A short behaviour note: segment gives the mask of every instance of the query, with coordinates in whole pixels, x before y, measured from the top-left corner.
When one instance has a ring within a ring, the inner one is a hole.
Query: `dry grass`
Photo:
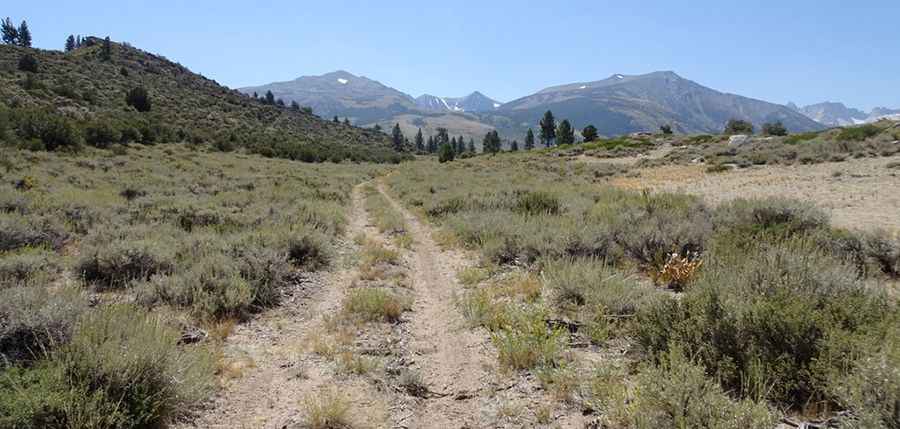
[[[301,408],[304,418],[304,426],[309,429],[348,429],[353,427],[350,413],[352,406],[348,398],[336,390],[331,390],[327,391],[315,393],[308,396],[301,402]]]

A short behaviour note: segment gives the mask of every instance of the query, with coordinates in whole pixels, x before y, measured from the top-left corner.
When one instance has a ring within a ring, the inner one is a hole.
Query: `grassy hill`
[[[69,53],[0,46],[0,134],[3,140],[36,149],[87,144],[102,147],[133,142],[149,144],[175,142],[209,143],[222,150],[241,148],[268,156],[314,161],[350,159],[356,161],[397,162],[404,157],[391,149],[388,136],[382,133],[329,122],[300,109],[266,104],[223,86],[163,57],[145,52],[127,45],[112,43],[109,59],[104,58],[103,40],[88,37],[84,46]],[[145,88],[150,100],[150,111],[142,112],[126,103],[126,95],[135,88]],[[20,62],[28,55],[36,61],[36,71],[30,73]]]

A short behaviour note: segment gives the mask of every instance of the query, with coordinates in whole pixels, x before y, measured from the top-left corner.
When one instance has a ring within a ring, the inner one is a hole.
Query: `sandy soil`
[[[639,170],[639,177],[619,177],[612,180],[614,185],[630,189],[645,189],[656,191],[684,192],[701,196],[712,204],[737,198],[779,196],[799,199],[813,202],[830,214],[834,225],[854,229],[882,228],[896,232],[900,231],[900,168],[887,168],[888,164],[900,161],[900,157],[856,159],[844,162],[813,165],[754,167],[722,173],[705,173],[706,166],[668,166]]]

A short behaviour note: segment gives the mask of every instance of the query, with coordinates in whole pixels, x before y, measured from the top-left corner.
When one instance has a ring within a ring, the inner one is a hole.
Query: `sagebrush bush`
[[[829,221],[828,216],[821,210],[817,208],[811,203],[781,198],[766,198],[764,199],[737,199],[720,205],[713,211],[713,219],[716,229],[756,236],[767,234],[781,238],[786,238],[827,226]]]
[[[492,339],[498,353],[498,359],[502,367],[511,370],[527,370],[542,366],[555,366],[561,357],[566,333],[560,329],[552,329],[548,327],[546,322],[548,318],[546,312],[538,306],[524,306],[507,309],[503,327],[492,333]]]
[[[294,266],[310,270],[316,270],[328,266],[331,260],[331,255],[329,246],[326,237],[318,233],[306,233],[291,236],[287,239],[286,248],[288,259]]]
[[[70,338],[76,321],[88,308],[87,299],[77,290],[67,288],[53,291],[40,285],[33,287],[14,287],[0,290],[0,369],[7,363],[33,360],[44,357],[46,352],[64,343]]]
[[[637,321],[639,342],[652,353],[661,353],[679,343],[728,388],[755,398],[766,398],[788,406],[801,406],[809,401],[828,397],[825,387],[814,374],[813,365],[828,352],[824,339],[830,336],[865,332],[874,335],[879,325],[893,310],[884,297],[858,280],[853,268],[822,252],[814,244],[796,240],[780,245],[762,243],[754,248],[740,247],[730,244],[718,244],[698,279],[680,300],[663,300],[641,312]]]
[[[147,306],[152,306],[160,303],[188,309],[198,318],[205,319],[244,318],[255,312],[279,304],[281,297],[281,291],[287,283],[288,264],[284,256],[268,249],[251,247],[243,250],[234,260],[224,253],[213,253],[203,256],[191,263],[190,268],[170,275],[159,275],[140,285],[138,301]]]
[[[0,400],[0,421],[9,427],[84,428],[134,428],[157,427],[169,420],[181,416],[211,393],[214,386],[214,362],[212,355],[199,348],[185,349],[179,346],[180,333],[168,326],[159,317],[149,316],[138,309],[126,306],[115,306],[86,314],[79,323],[70,343],[53,353],[50,359],[33,369],[16,369],[0,376],[0,384],[11,394]]]
[[[26,247],[46,247],[54,249],[60,249],[69,237],[65,229],[56,219],[40,216],[26,216],[15,214],[0,214],[0,252],[14,250]]]
[[[0,289],[16,286],[43,286],[51,281],[54,277],[62,272],[62,266],[57,256],[53,253],[40,249],[32,251],[20,252],[0,258]]]
[[[703,366],[691,362],[678,347],[673,347],[661,357],[658,364],[647,367],[638,375],[634,401],[630,406],[630,413],[635,428],[701,428],[720,429],[743,428],[769,429],[775,427],[778,421],[777,415],[764,404],[747,400],[735,400],[729,397],[716,382],[707,377]]]
[[[650,195],[646,193],[641,195],[629,194],[605,194],[590,213],[597,221],[610,224],[617,244],[623,249],[626,254],[641,264],[658,271],[665,263],[669,254],[674,253],[684,254],[702,251],[712,231],[712,223],[708,211],[698,199],[688,196],[669,194]]]
[[[76,274],[86,282],[99,290],[116,289],[126,287],[135,280],[146,280],[157,274],[163,274],[171,272],[174,266],[174,259],[173,250],[165,248],[162,244],[153,240],[138,240],[134,241],[118,240],[103,246],[84,250],[82,255],[75,267]]]

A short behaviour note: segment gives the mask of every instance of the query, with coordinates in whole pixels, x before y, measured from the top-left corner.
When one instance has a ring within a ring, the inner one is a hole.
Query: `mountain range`
[[[657,131],[661,125],[669,125],[680,133],[706,133],[722,131],[726,122],[733,118],[748,120],[759,125],[766,122],[781,121],[790,131],[801,132],[822,129],[824,125],[786,106],[713,90],[669,71],[637,75],[616,74],[602,80],[553,86],[506,103],[501,103],[477,91],[465,97],[444,97],[425,94],[417,98],[374,80],[343,71],[317,76],[306,76],[287,82],[280,82],[239,89],[246,94],[271,92],[277,97],[311,107],[319,116],[348,118],[356,125],[367,127],[377,124],[386,129],[398,122],[405,135],[411,136],[420,128],[427,134],[434,134],[439,127],[447,128],[451,134],[479,139],[487,132],[495,129],[508,139],[521,139],[529,128],[536,129],[545,111],[552,110],[558,119],[568,119],[577,130],[594,124],[603,135],[618,135],[641,131]]]
[[[877,107],[868,113],[858,109],[848,107],[839,102],[825,102],[801,107],[799,107],[793,103],[788,103],[788,107],[826,126],[840,126],[855,125],[873,122],[884,118],[895,119],[900,119],[900,109],[892,109],[881,107]]]

